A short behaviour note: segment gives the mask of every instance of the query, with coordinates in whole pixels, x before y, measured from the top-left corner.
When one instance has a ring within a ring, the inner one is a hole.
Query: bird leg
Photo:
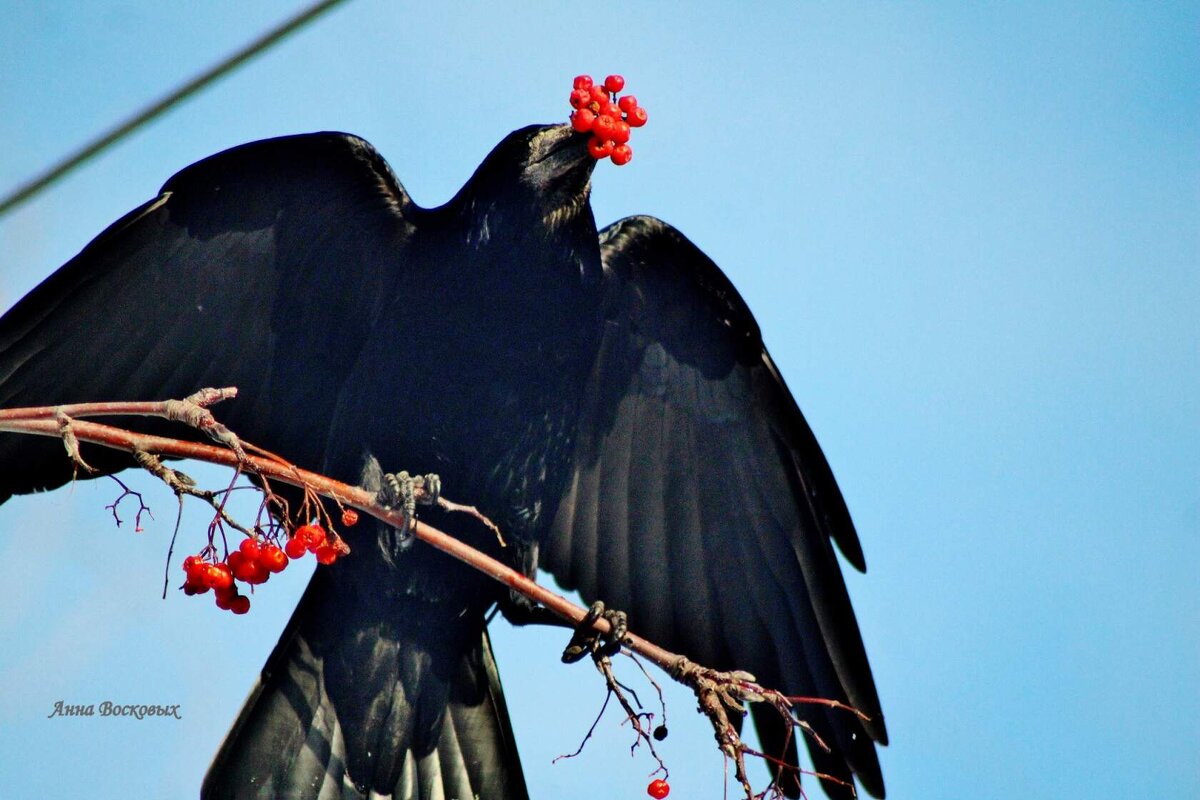
[[[414,539],[411,527],[417,505],[432,505],[437,503],[440,496],[441,480],[436,474],[412,476],[406,471],[395,473],[383,473],[377,461],[372,456],[364,468],[362,483],[364,489],[375,492],[377,501],[387,508],[404,510],[405,523],[399,528],[390,528],[389,544],[384,547],[390,558],[394,558],[412,544]]]
[[[498,601],[498,610],[510,624],[519,626],[538,625],[573,628],[574,626],[554,612],[519,592],[515,590],[510,590]]]
[[[562,655],[562,663],[575,663],[587,655],[611,656],[619,652],[628,629],[626,612],[613,609],[606,609],[603,601],[596,601],[590,606],[586,615],[576,627],[573,635]],[[602,634],[593,628],[593,623],[599,618],[603,618],[609,623],[610,629],[607,633]]]

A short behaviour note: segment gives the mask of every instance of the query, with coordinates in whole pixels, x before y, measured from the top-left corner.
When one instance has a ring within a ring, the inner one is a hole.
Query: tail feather
[[[203,798],[393,798],[397,800],[524,800],[528,797],[495,663],[482,619],[474,615],[441,617],[435,605],[410,599],[378,601],[365,619],[361,614],[362,594],[350,600],[333,591],[322,569],[314,579],[213,762],[201,792]],[[354,616],[337,613],[349,602],[358,603]]]

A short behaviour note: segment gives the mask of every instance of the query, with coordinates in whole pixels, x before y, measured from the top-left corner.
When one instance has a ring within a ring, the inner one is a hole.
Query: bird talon
[[[382,475],[382,485],[376,495],[378,502],[387,508],[403,510],[405,517],[405,522],[402,528],[397,528],[402,540],[408,538],[411,520],[415,518],[415,480],[406,470],[398,473],[386,473]]]
[[[626,612],[618,610],[605,611],[605,617],[609,622],[612,628],[608,638],[618,642],[622,641],[625,637],[628,631],[628,616]]]
[[[574,663],[580,660],[586,655],[591,654],[595,657],[616,655],[620,650],[628,630],[627,614],[622,611],[606,608],[602,601],[593,602],[584,617],[576,627],[571,639],[562,655],[562,663]],[[592,627],[597,618],[603,618],[609,622],[610,628],[609,633],[601,634]]]
[[[423,490],[423,494],[419,502],[422,505],[436,505],[440,498],[442,486],[440,476],[432,473],[421,476],[412,477],[414,488]]]

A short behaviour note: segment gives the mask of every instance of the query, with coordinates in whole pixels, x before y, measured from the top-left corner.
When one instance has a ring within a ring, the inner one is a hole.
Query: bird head
[[[502,197],[506,212],[520,210],[531,215],[548,229],[556,229],[577,220],[587,208],[591,185],[590,180],[596,160],[587,153],[587,137],[574,131],[569,124],[527,126],[509,134],[486,157],[463,191],[469,193],[477,212],[483,210]]]

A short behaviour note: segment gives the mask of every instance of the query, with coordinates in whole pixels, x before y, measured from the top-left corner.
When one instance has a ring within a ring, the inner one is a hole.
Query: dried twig
[[[118,507],[126,497],[135,497],[140,507],[135,514],[135,532],[142,532],[141,518],[143,513],[147,514],[153,519],[153,515],[142,494],[132,489],[115,475],[107,476],[118,484],[122,490],[122,494],[117,497],[111,504],[105,506],[105,509],[111,511],[116,525],[120,527],[123,522],[118,513]]]

